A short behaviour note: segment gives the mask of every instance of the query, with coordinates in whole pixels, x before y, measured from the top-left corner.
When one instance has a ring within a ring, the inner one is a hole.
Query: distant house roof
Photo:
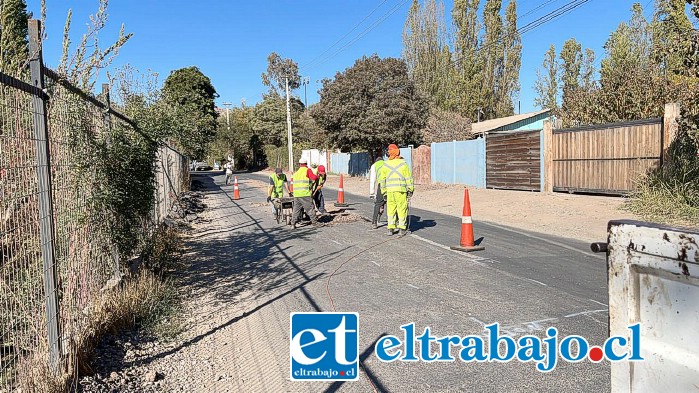
[[[488,120],[480,122],[472,123],[471,130],[473,134],[480,134],[491,131],[508,129],[507,126],[517,123],[526,123],[527,120],[536,121],[544,115],[550,112],[550,108],[545,110],[531,112],[505,117]]]

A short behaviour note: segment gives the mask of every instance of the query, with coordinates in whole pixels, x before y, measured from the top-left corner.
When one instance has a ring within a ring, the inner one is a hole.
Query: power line
[[[313,63],[317,60],[323,55],[329,51],[358,28],[358,27],[372,15],[384,4],[389,0],[384,0],[359,22],[347,33],[344,35],[329,47],[313,59],[307,63],[301,66],[300,68],[304,68],[308,65]]]
[[[527,16],[544,7],[549,4],[560,0],[548,0],[541,4],[528,11],[519,17],[517,18],[520,19],[521,19]]]
[[[310,67],[306,66],[306,72],[310,69],[316,68],[321,65],[324,64],[333,58],[338,54],[355,43],[360,40],[379,25],[396,12],[405,4],[411,0],[403,0],[397,4],[379,19],[360,33],[359,35],[324,59]]]
[[[568,13],[590,1],[591,0],[573,0],[560,7],[517,29],[520,36],[531,31]],[[487,49],[491,46],[498,43],[491,43],[491,44],[477,48],[476,53]],[[453,65],[465,59],[465,55],[452,61],[450,65]]]

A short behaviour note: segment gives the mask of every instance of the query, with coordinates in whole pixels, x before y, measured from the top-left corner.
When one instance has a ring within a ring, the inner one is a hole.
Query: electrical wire
[[[313,65],[312,66],[306,65],[305,71],[307,72],[312,69],[315,69],[321,65],[323,65],[343,51],[353,45],[360,40],[377,27],[387,19],[394,14],[405,4],[411,0],[403,0],[398,3],[385,14],[371,25],[364,30],[357,36],[352,40],[334,52],[330,55]]]
[[[384,0],[359,22],[347,33],[344,35],[329,47],[313,59],[307,63],[299,67],[303,69],[307,66],[313,63],[317,60],[323,55],[329,51],[358,28],[358,27],[372,15],[384,4],[389,0]]]
[[[532,31],[539,27],[560,17],[589,2],[591,0],[573,0],[560,7],[542,16],[518,29],[517,32],[521,35]],[[484,50],[486,50],[495,45],[497,43],[491,43],[491,44],[477,48],[475,53],[479,53]],[[452,66],[466,59],[466,56],[462,56],[447,64],[447,66]],[[441,71],[447,70],[445,66]]]

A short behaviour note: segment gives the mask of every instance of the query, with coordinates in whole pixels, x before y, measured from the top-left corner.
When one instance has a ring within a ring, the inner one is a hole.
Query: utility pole
[[[226,108],[226,114],[227,126],[227,130],[230,131],[230,125],[229,112],[229,108],[232,104],[228,102],[224,102],[223,104]]]
[[[289,85],[288,76],[285,76],[286,88],[286,100],[287,112],[288,144],[288,151],[289,171],[293,174],[293,160],[292,129],[290,108],[290,102]]]
[[[306,109],[307,107],[307,90],[306,86],[310,83],[310,77],[305,76],[307,77],[301,77],[301,82],[304,86],[304,105]]]

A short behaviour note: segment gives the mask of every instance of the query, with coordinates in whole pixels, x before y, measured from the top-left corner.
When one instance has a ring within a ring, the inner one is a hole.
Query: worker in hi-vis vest
[[[314,203],[312,198],[313,184],[319,177],[307,166],[307,160],[303,158],[299,160],[299,169],[293,174],[293,192],[294,200],[293,207],[292,228],[296,228],[297,222],[301,220],[304,210],[309,217],[314,226],[324,226],[318,222],[316,215]]]
[[[405,236],[407,232],[408,204],[408,200],[412,195],[414,191],[414,187],[412,175],[409,167],[405,160],[400,156],[400,150],[395,144],[391,144],[388,148],[389,158],[384,163],[379,170],[378,175],[380,186],[387,205],[388,235],[393,235],[398,228],[400,236]]]
[[[281,168],[275,168],[275,172],[269,176],[269,181],[267,202],[272,204],[272,212],[274,217],[276,217],[278,208],[273,201],[275,199],[279,199],[284,197],[284,189],[285,187],[287,192],[291,197],[291,193],[286,176]]]

